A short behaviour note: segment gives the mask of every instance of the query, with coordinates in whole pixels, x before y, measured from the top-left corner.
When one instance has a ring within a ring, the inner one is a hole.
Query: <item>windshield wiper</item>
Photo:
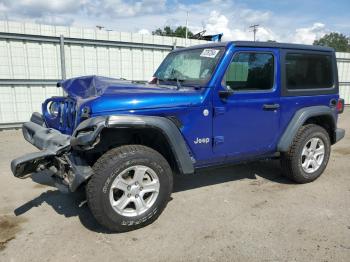
[[[178,90],[182,88],[182,86],[178,78],[176,77],[177,88]]]
[[[170,79],[157,79],[159,84],[159,82],[165,82],[169,81],[170,82],[175,82],[176,80],[177,84],[177,90],[178,90],[184,87],[191,87],[196,89],[200,89],[204,87],[201,85],[186,83],[184,84],[185,79],[172,78],[168,78]]]
[[[166,82],[168,81],[172,82],[176,82],[177,89],[181,89],[182,87],[182,86],[181,82],[185,82],[184,81],[183,79],[180,79],[176,77],[176,78],[159,79],[157,80],[160,82]]]
[[[183,79],[180,79],[176,77],[177,78],[162,79],[165,81],[171,81],[175,82],[176,80],[177,89],[181,89],[182,87],[182,86],[181,82],[185,82],[184,81]]]

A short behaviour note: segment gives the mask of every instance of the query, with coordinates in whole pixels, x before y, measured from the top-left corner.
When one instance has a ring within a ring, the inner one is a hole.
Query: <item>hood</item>
[[[83,77],[78,77],[65,80],[59,82],[58,85],[62,87],[68,95],[72,97],[76,97],[85,99],[94,96],[98,96],[102,95],[108,88],[122,84],[132,84],[132,82],[127,80],[110,78],[98,76],[81,76]]]
[[[88,103],[93,114],[102,112],[126,110],[131,110],[166,107],[193,106],[201,103],[203,100],[204,89],[198,89],[191,87],[183,87],[179,89],[175,86],[167,85],[142,84],[130,81],[96,76],[84,76],[63,81],[59,83],[68,95],[78,100],[84,104]]]

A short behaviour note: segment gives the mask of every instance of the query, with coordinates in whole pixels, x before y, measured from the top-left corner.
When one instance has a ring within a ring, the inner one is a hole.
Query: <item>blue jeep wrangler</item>
[[[334,49],[323,47],[275,43],[251,42],[228,42],[209,44],[174,50],[164,59],[150,82],[144,83],[92,76],[74,78],[57,83],[66,91],[67,96],[49,98],[42,105],[42,115],[34,112],[30,121],[23,125],[23,134],[25,139],[41,150],[13,160],[11,164],[12,172],[16,177],[24,178],[37,171],[50,169],[52,176],[60,186],[72,192],[82,185],[86,185],[87,202],[97,222],[113,231],[122,232],[142,227],[154,221],[166,206],[173,189],[173,174],[192,174],[199,168],[276,157],[280,157],[283,174],[298,183],[311,182],[320,176],[326,168],[330,155],[331,146],[344,137],[345,131],[337,127],[338,114],[343,111],[344,101],[339,98],[338,76]]]

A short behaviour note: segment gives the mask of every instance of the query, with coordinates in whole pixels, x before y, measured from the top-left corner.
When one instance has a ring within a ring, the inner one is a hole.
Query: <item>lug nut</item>
[[[143,187],[140,187],[140,191],[144,190],[143,189]]]
[[[135,197],[138,198],[139,196],[140,195],[136,194]]]
[[[130,198],[131,196],[131,194],[127,194],[127,197]]]
[[[138,182],[135,182],[136,187],[138,184]]]
[[[127,186],[127,190],[130,191],[131,187],[132,186]]]

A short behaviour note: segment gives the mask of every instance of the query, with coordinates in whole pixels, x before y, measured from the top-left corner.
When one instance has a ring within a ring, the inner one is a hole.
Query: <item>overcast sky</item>
[[[158,27],[185,25],[186,12],[189,11],[189,27],[195,33],[205,28],[209,34],[224,33],[224,40],[252,40],[252,33],[249,29],[249,25],[260,24],[260,28],[257,34],[258,40],[274,40],[288,42],[306,43],[311,44],[315,38],[319,38],[328,32],[335,31],[350,35],[350,0],[245,0],[228,1],[224,0],[137,0],[133,1],[119,0],[0,0],[0,18],[5,19],[73,26],[94,27],[98,24],[110,30],[149,33]]]

